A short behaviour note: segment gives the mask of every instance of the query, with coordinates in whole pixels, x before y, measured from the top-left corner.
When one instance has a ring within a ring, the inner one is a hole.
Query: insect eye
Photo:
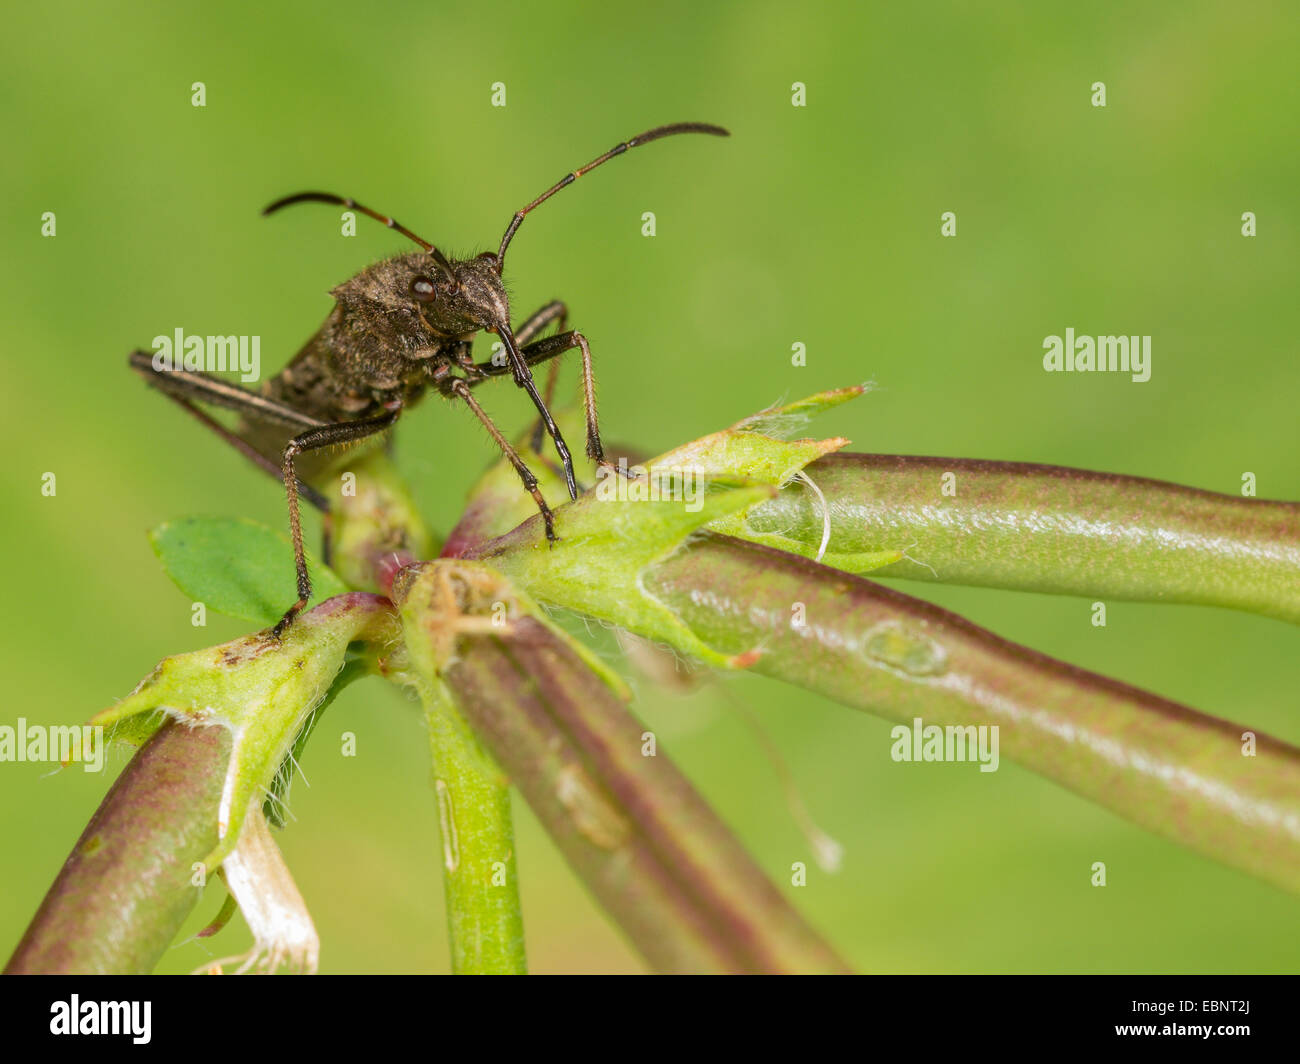
[[[412,296],[420,302],[432,302],[436,297],[436,290],[432,281],[428,277],[418,276],[411,282],[410,289]]]

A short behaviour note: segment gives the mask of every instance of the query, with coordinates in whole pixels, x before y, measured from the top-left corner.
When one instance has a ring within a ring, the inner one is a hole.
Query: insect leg
[[[509,358],[510,366],[516,385],[526,391],[538,412],[546,429],[552,440],[563,469],[565,483],[571,499],[576,499],[578,494],[571,454],[561,432],[537,388],[535,381],[508,324],[503,323],[492,328],[502,340]]]
[[[402,409],[398,407],[381,415],[345,422],[329,423],[311,429],[295,437],[286,445],[283,456],[282,475],[287,495],[291,536],[294,548],[298,599],[274,627],[272,634],[278,638],[310,599],[312,588],[304,551],[299,508],[299,483],[294,468],[296,456],[307,452],[358,441],[383,431],[395,423]]]
[[[447,394],[461,398],[485,427],[505,456],[511,463],[520,477],[525,489],[531,494],[541,513],[548,541],[552,542],[556,540],[553,523],[553,514],[540,492],[537,479],[471,393],[470,386],[465,380],[457,378],[450,381],[446,389]]]
[[[546,304],[523,321],[514,332],[517,344],[522,348],[535,340],[544,329],[553,322],[558,321],[560,333],[564,331],[567,318],[567,305],[562,301],[556,300]]]
[[[530,343],[521,350],[527,364],[531,366],[555,357],[575,347],[582,352],[582,375],[587,433],[587,455],[599,465],[613,469],[617,468],[606,460],[600,438],[594,391],[594,379],[590,349],[587,340],[580,332],[570,331]],[[506,367],[494,367],[489,362],[475,367],[485,375],[501,374],[506,371]]]
[[[241,388],[231,382],[196,371],[154,369],[151,352],[137,351],[130,356],[130,365],[148,381],[236,450],[277,480],[283,479],[280,466],[193,404],[195,400],[211,403],[244,414],[276,421],[294,428],[307,428],[325,424],[286,405]],[[309,485],[299,481],[299,491],[312,505],[328,515],[330,508],[329,499]]]
[[[552,301],[528,317],[515,331],[516,342],[522,349],[535,339],[553,322],[558,322],[558,333],[566,332],[567,316],[567,306],[561,301]],[[548,407],[552,405],[560,366],[558,361],[552,363],[547,378],[543,394],[544,400]],[[531,444],[533,451],[540,455],[545,428],[540,418],[535,427]]]
[[[319,427],[327,423],[301,412],[286,404],[251,391],[231,382],[200,371],[186,370],[170,370],[155,368],[152,361],[154,356],[150,352],[137,350],[130,355],[129,364],[152,384],[171,396],[182,395],[296,428]]]

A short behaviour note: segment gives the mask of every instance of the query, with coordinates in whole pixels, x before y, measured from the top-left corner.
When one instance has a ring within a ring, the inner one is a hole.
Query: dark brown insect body
[[[427,254],[414,252],[378,262],[330,292],[337,304],[316,334],[280,373],[265,382],[260,394],[329,423],[377,417],[395,408],[410,409],[431,386],[442,390],[456,375],[477,379],[472,356],[472,338],[484,324],[469,317],[477,305],[496,320],[509,320],[509,306],[501,281],[486,256],[452,264],[457,282],[432,277]],[[283,429],[254,412],[243,418],[240,435],[278,463],[287,440]],[[410,291],[417,282],[429,287],[437,314],[434,325],[426,305]],[[310,479],[313,465],[299,463],[299,473]],[[473,295],[474,304],[460,291],[458,284]]]
[[[605,465],[596,413],[590,348],[580,332],[566,330],[567,309],[562,302],[550,302],[514,328],[501,274],[507,247],[527,214],[586,172],[637,145],[674,134],[690,132],[728,135],[722,128],[693,122],[655,128],[620,144],[564,178],[515,214],[497,250],[455,262],[395,221],[347,198],[319,192],[300,193],[270,204],[264,214],[301,201],[337,204],[373,217],[418,243],[424,249],[375,263],[332,291],[336,304],[323,326],[288,365],[255,393],[200,371],[157,367],[150,352],[136,351],[130,365],[262,468],[284,480],[296,560],[298,599],[273,629],[279,635],[312,596],[302,540],[299,495],[328,512],[328,501],[307,483],[337,461],[338,448],[354,446],[385,431],[430,388],[464,402],[481,421],[512,464],[542,513],[548,538],[554,539],[553,518],[531,471],[474,398],[472,389],[488,379],[508,373],[530,396],[540,416],[540,428],[552,437],[571,498],[578,494],[570,452],[547,407],[556,376],[554,362],[544,398],[535,385],[530,367],[576,348],[581,352],[588,457]],[[471,354],[473,337],[481,330],[496,334],[506,357],[476,364]],[[235,432],[226,429],[195,405],[196,401],[238,411],[242,418]],[[559,329],[553,336],[540,337],[553,324]]]

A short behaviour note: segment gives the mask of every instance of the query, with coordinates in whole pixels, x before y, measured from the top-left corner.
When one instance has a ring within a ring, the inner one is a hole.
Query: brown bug
[[[570,452],[548,409],[558,364],[553,363],[544,399],[538,390],[530,368],[576,347],[581,353],[588,457],[606,466],[599,433],[589,344],[580,332],[567,330],[567,308],[561,300],[548,303],[513,329],[502,274],[505,252],[526,215],[587,172],[634,147],[681,132],[729,136],[722,127],[701,123],[678,123],[654,128],[619,144],[563,178],[514,214],[497,250],[454,262],[395,220],[347,198],[323,192],[302,192],[276,201],[263,210],[264,215],[299,202],[338,204],[379,221],[417,243],[423,251],[401,254],[372,265],[331,291],[337,303],[320,329],[280,373],[264,381],[258,393],[196,369],[160,368],[151,352],[135,351],[129,364],[261,468],[284,481],[295,557],[298,598],[272,630],[278,637],[311,598],[311,582],[305,558],[299,508],[300,496],[328,514],[329,500],[303,480],[324,471],[326,449],[353,446],[390,428],[430,387],[469,406],[513,465],[542,514],[548,539],[554,541],[553,515],[540,493],[536,477],[472,395],[474,386],[510,371],[517,386],[527,391],[540,416],[537,444],[543,429],[552,437],[571,499],[578,495]],[[506,362],[473,362],[472,340],[480,330],[498,335]],[[239,412],[241,423],[230,431],[195,406],[196,401]],[[558,333],[540,337],[554,323]]]

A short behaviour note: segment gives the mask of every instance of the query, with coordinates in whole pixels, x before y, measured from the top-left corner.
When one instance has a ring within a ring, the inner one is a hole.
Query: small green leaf
[[[244,519],[192,517],[165,523],[149,533],[152,546],[168,575],[184,594],[215,612],[262,624],[274,624],[295,600],[293,548],[287,537],[257,522]],[[349,590],[334,572],[308,554],[308,563],[313,585],[313,604]]]

